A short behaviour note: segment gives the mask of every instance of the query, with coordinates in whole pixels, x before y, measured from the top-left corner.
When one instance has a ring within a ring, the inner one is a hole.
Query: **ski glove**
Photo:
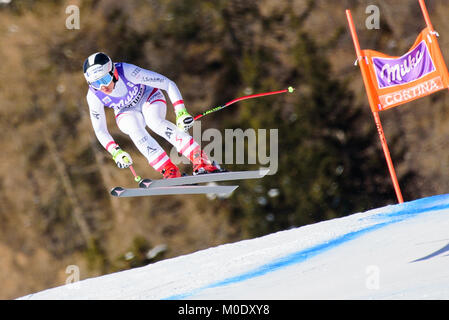
[[[177,127],[184,131],[188,131],[193,125],[194,119],[187,111],[185,108],[176,111],[176,123]]]
[[[121,149],[121,148],[117,146],[111,152],[111,154],[118,167],[122,169],[124,168],[128,168],[133,163],[131,158],[129,154]]]

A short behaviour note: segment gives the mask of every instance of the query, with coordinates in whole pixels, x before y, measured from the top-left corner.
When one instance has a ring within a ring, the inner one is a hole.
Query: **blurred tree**
[[[250,181],[243,183],[232,199],[234,217],[242,222],[242,227],[248,236],[255,236],[336,217],[396,202],[393,189],[379,143],[376,130],[368,113],[363,111],[365,106],[355,106],[353,95],[344,81],[332,78],[330,65],[324,49],[303,32],[298,30],[289,65],[281,64],[271,52],[262,47],[251,48],[254,54],[245,57],[241,72],[243,83],[257,93],[286,87],[290,82],[299,86],[293,98],[285,96],[285,100],[278,97],[249,100],[241,104],[239,116],[229,124],[234,127],[251,128],[278,129],[279,147],[278,172],[259,181]],[[273,76],[273,68],[286,76],[280,82]],[[395,150],[391,152],[397,160],[403,156],[402,151]],[[413,172],[407,172],[402,177],[402,182],[413,177]]]

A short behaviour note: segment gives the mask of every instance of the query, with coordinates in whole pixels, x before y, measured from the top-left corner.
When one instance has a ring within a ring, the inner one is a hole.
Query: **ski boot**
[[[162,174],[164,179],[176,178],[181,177],[181,173],[178,167],[175,165],[170,161],[169,161],[158,171]]]
[[[227,172],[227,170],[223,169],[214,161],[210,162],[210,161],[204,152],[205,151],[200,151],[193,155],[193,175],[204,174],[212,173]]]

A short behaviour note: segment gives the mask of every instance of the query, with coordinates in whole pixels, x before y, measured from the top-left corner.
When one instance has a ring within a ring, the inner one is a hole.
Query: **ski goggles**
[[[97,80],[90,83],[90,85],[94,88],[98,90],[103,86],[107,86],[112,82],[113,78],[113,76],[109,73],[103,77]]]

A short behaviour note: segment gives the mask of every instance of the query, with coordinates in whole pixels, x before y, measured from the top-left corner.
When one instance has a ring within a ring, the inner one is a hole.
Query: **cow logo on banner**
[[[365,56],[369,61],[368,66],[372,89],[377,95],[377,110],[372,111],[382,111],[405,103],[433,93],[442,89],[447,88],[449,84],[446,66],[439,50],[435,46],[437,41],[432,39],[428,29],[424,29],[420,34],[412,47],[407,53],[400,57],[393,57],[371,50],[363,50]]]

